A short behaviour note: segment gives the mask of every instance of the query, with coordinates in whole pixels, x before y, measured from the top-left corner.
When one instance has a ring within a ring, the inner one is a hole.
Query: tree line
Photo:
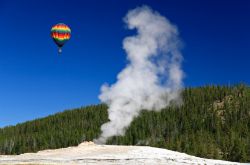
[[[184,89],[182,93],[183,103],[181,106],[172,105],[163,109],[159,112],[143,110],[139,116],[135,118],[127,130],[124,136],[119,136],[111,137],[106,144],[131,145],[144,145],[169,149],[201,157],[243,162],[250,162],[250,87],[242,84],[232,86],[217,86],[211,85],[202,87],[190,88]],[[100,128],[102,124],[108,121],[108,117],[107,106],[103,104],[93,105],[72,110],[68,110],[47,117],[34,120],[12,126],[5,127],[0,129],[0,154],[20,154],[26,152],[34,152],[45,149],[52,149],[78,145],[80,143],[84,141],[91,141],[99,136],[101,132]]]

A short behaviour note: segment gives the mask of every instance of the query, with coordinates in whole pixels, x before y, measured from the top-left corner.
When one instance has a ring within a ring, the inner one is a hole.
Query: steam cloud
[[[105,143],[109,137],[117,135],[124,135],[126,129],[137,115],[138,116],[142,109],[159,111],[167,106],[172,102],[181,102],[180,94],[182,87],[183,72],[181,69],[182,56],[178,49],[179,49],[178,29],[167,19],[147,6],[142,6],[129,11],[124,20],[128,27],[128,29],[137,29],[138,34],[134,36],[126,37],[123,42],[123,47],[127,54],[128,64],[118,75],[116,83],[110,86],[104,84],[101,88],[100,100],[108,105],[109,121],[101,126],[102,133],[101,136],[94,141],[98,143]]]

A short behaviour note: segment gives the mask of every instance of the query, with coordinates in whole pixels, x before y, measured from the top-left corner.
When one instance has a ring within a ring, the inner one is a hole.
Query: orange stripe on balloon
[[[69,34],[71,33],[62,33],[54,32],[51,34],[52,38],[63,39],[69,39],[71,35]]]

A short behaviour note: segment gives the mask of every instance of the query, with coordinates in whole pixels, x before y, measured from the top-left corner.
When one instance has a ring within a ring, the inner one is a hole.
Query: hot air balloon
[[[65,43],[70,39],[71,35],[71,30],[67,25],[62,23],[57,23],[59,24],[54,25],[51,30],[51,36],[55,43],[57,44],[58,48],[58,52],[60,53],[62,52],[62,48]]]

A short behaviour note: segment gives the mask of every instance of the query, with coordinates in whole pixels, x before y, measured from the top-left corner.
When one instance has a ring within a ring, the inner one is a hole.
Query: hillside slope
[[[197,88],[188,88],[183,91],[183,105],[179,107],[173,106],[164,109],[160,112],[144,111],[135,119],[127,130],[125,136],[121,137],[113,137],[108,140],[107,144],[131,145],[144,145],[169,149],[186,153],[200,157],[229,160],[231,161],[250,162],[250,87],[241,84],[234,86],[208,86]],[[100,135],[100,126],[104,123],[108,121],[107,107],[101,104],[70,110],[43,118],[0,129],[0,154],[18,154],[26,152],[33,152],[46,149],[52,149],[78,145],[83,141],[91,141]]]
[[[40,151],[37,153],[28,153],[16,156],[0,156],[0,164],[38,164],[48,165],[55,164],[91,164],[108,165],[112,164],[116,165],[135,164],[161,165],[165,164],[174,165],[190,164],[223,165],[240,165],[239,163],[229,162],[217,160],[208,159],[204,159],[192,156],[182,153],[175,152],[170,150],[141,146],[128,146],[106,145],[96,145],[90,142],[85,142],[76,147],[72,147],[53,150],[48,150]]]

